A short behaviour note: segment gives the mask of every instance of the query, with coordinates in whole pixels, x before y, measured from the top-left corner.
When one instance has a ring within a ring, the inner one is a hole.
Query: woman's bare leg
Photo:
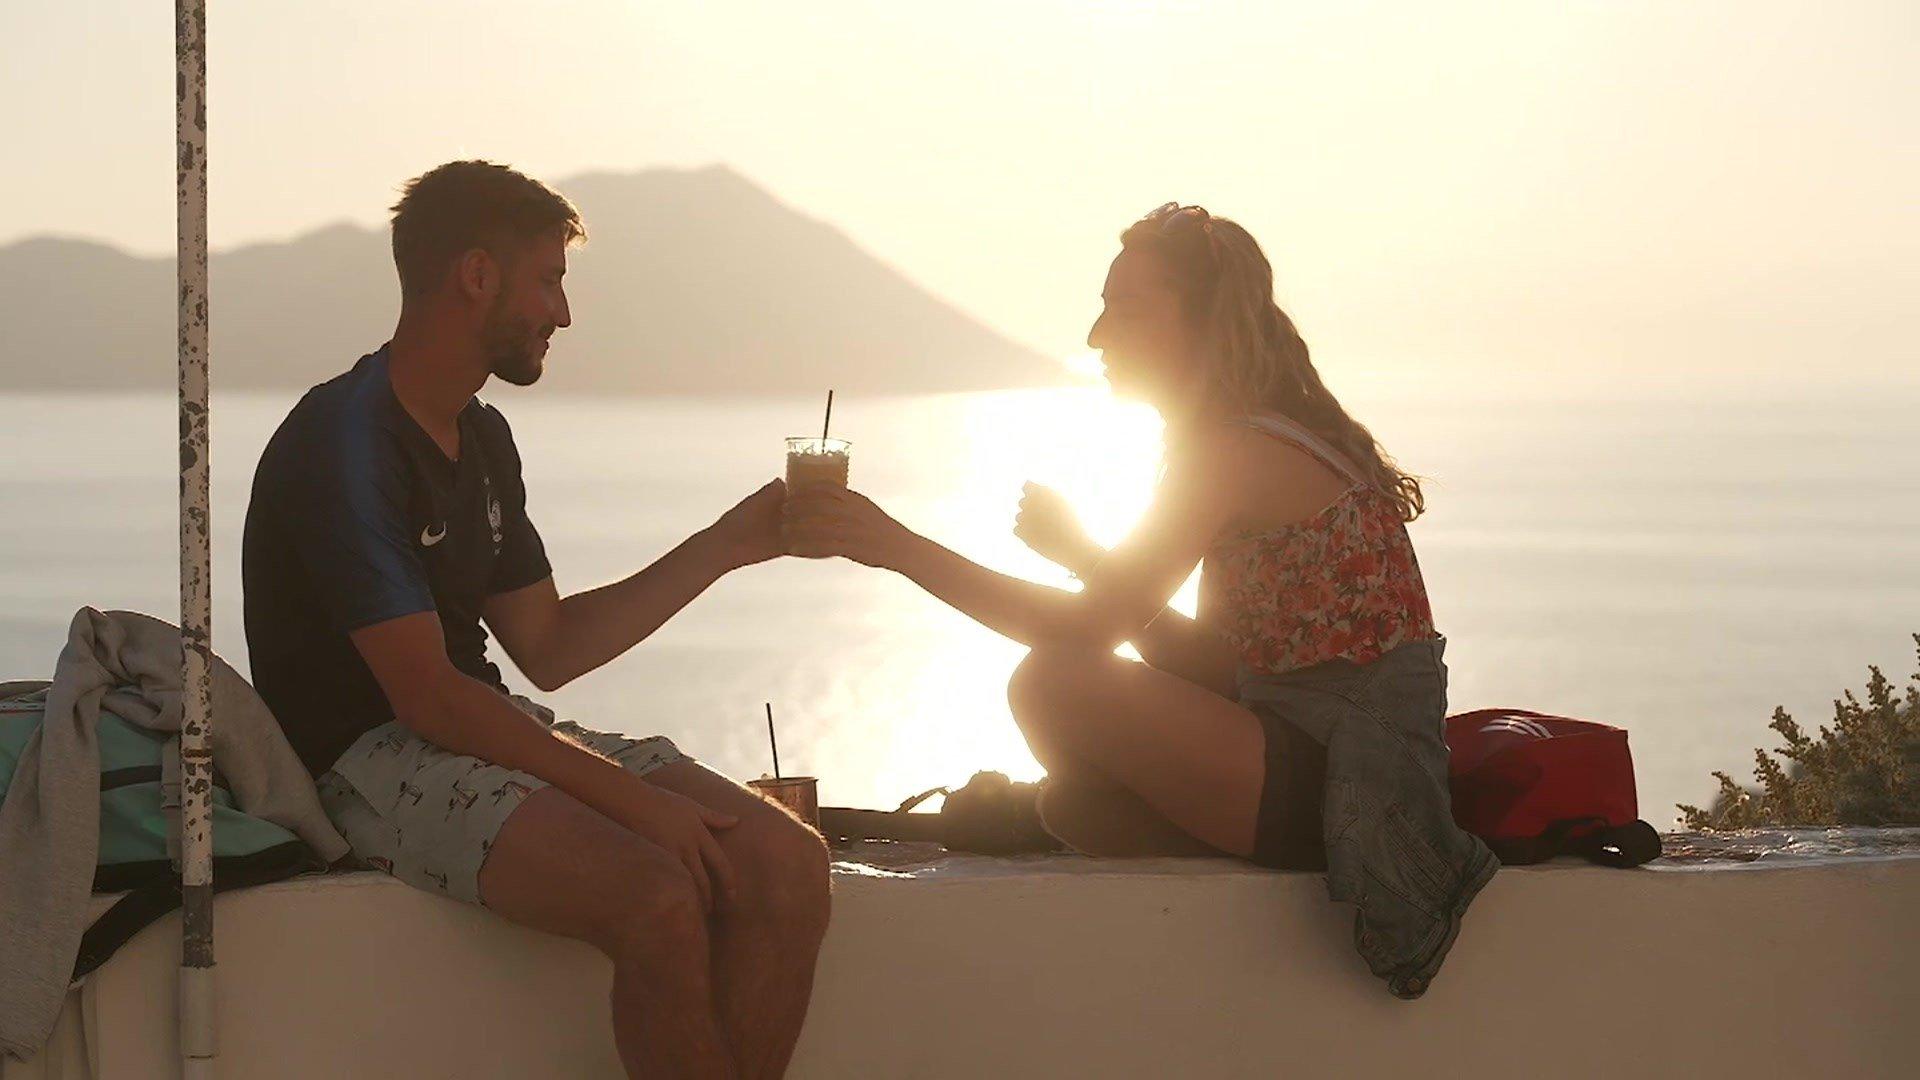
[[[1015,717],[1041,764],[1083,782],[1095,778],[1126,788],[1188,834],[1219,850],[1247,857],[1254,849],[1256,820],[1265,773],[1265,738],[1258,719],[1241,705],[1190,682],[1141,664],[1089,649],[1039,647],[1019,666],[1009,684],[1009,700]]]

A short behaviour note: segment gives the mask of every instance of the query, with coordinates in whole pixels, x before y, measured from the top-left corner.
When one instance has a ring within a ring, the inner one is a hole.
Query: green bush
[[[1696,831],[1787,826],[1920,825],[1920,673],[1900,698],[1878,667],[1871,667],[1863,704],[1850,689],[1835,703],[1834,727],[1821,726],[1817,739],[1808,737],[1785,710],[1777,707],[1769,727],[1785,740],[1786,747],[1771,752],[1755,749],[1757,789],[1742,789],[1726,772],[1714,771],[1720,789],[1710,810],[1679,804],[1685,826]],[[1920,634],[1915,635],[1916,654],[1920,654]]]

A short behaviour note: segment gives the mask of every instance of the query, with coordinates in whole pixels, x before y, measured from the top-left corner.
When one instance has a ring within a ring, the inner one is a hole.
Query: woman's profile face
[[[1105,374],[1115,394],[1164,408],[1186,400],[1200,381],[1192,330],[1180,296],[1172,286],[1163,260],[1152,252],[1124,249],[1111,264],[1102,293],[1104,308],[1088,333],[1087,346],[1100,352]]]

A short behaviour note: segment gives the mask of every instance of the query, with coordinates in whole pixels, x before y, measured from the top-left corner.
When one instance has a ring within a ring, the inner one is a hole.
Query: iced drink
[[[785,481],[789,497],[805,488],[827,486],[845,489],[848,483],[850,443],[845,440],[829,438],[794,437],[787,439],[787,457]],[[782,534],[787,553],[809,558],[827,557],[822,551],[796,546],[786,524],[782,524]]]
[[[787,438],[786,485],[789,491],[819,484],[828,484],[844,488],[848,484],[850,443],[846,440],[833,438]]]
[[[818,831],[820,827],[820,818],[816,779],[812,777],[790,777],[778,778],[763,777],[748,782],[748,786],[770,801],[780,804]]]

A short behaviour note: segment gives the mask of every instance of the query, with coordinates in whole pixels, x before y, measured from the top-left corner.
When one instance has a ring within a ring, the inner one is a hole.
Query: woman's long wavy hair
[[[1387,456],[1367,427],[1351,417],[1322,381],[1291,318],[1274,303],[1272,268],[1254,238],[1235,221],[1210,215],[1205,209],[1166,203],[1122,233],[1123,250],[1154,252],[1167,266],[1201,341],[1215,399],[1230,409],[1278,413],[1307,428],[1345,456],[1371,484],[1394,502],[1403,520],[1411,522],[1426,509],[1421,483]]]

